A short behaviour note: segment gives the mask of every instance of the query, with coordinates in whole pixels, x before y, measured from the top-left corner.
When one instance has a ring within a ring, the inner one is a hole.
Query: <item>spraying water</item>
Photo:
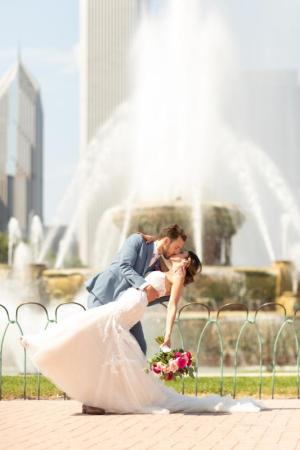
[[[215,8],[201,5],[198,0],[172,0],[165,3],[156,15],[145,12],[132,47],[133,75],[132,83],[134,90],[128,102],[115,111],[111,118],[96,134],[94,139],[83,153],[76,175],[66,196],[59,207],[56,221],[61,223],[65,206],[73,203],[68,229],[56,261],[56,267],[62,267],[75,234],[81,243],[82,233],[88,241],[92,256],[86,256],[87,262],[100,268],[105,266],[124,239],[129,226],[132,205],[152,203],[172,203],[178,198],[191,207],[195,247],[201,257],[202,214],[201,202],[211,201],[216,202],[224,201],[238,204],[254,218],[264,246],[264,257],[267,262],[279,256],[274,244],[277,231],[267,209],[276,206],[278,217],[285,213],[290,214],[295,225],[295,233],[299,236],[300,213],[298,205],[275,165],[261,149],[235,135],[224,122],[223,108],[228,100],[228,87],[234,78],[238,67],[234,44],[226,23]],[[117,231],[113,213],[114,209],[123,205],[125,210],[124,222]],[[43,258],[52,240],[48,236],[40,257]],[[88,223],[83,232],[82,223]]]
[[[37,263],[38,261],[40,251],[42,246],[44,234],[43,227],[42,223],[38,215],[34,215],[31,222],[30,231],[30,242],[32,250],[33,256],[33,262]]]
[[[13,255],[15,248],[20,241],[22,237],[21,231],[17,219],[13,217],[11,217],[8,224],[8,264],[12,266],[13,260]]]

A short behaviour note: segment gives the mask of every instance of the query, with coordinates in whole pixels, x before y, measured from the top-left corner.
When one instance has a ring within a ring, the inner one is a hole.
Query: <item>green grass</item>
[[[23,376],[3,376],[2,381],[2,399],[16,399],[23,398],[23,392],[24,380]],[[293,398],[297,397],[297,376],[276,376],[275,383],[275,397]],[[259,388],[259,377],[238,377],[237,384],[237,396],[258,396]],[[220,393],[220,377],[200,377],[198,384],[198,390],[199,394],[207,394]],[[41,375],[40,398],[45,399],[55,399],[63,397],[63,393],[52,383]],[[32,375],[27,375],[27,398],[32,399],[37,398],[37,377]],[[272,377],[264,377],[262,387],[262,398],[270,398],[272,391]],[[229,377],[224,377],[224,395],[232,394],[233,390],[233,379]],[[195,380],[186,377],[185,382],[185,393],[190,394],[194,394],[195,384]],[[167,385],[181,392],[181,379],[174,382],[166,382]]]
[[[297,376],[276,376],[275,381],[275,392],[274,397],[295,398],[297,397]],[[243,376],[237,378],[237,385],[236,387],[237,397],[246,396],[253,396],[257,397],[259,393],[259,377],[241,377]],[[198,379],[198,394],[220,394],[220,377],[202,377]],[[270,398],[272,394],[272,376],[263,377],[262,384],[262,398]],[[233,394],[233,378],[229,377],[224,377],[223,395]],[[185,381],[185,393],[190,394],[194,394],[195,390],[195,380],[188,378]],[[182,384],[181,380],[177,380],[174,382],[169,382],[168,386],[171,386],[178,391],[181,391]]]
[[[24,380],[24,376],[2,376],[2,399],[14,399],[23,398]],[[61,397],[63,397],[63,393],[51,382],[45,377],[41,376],[40,379],[40,398],[47,399],[55,399]],[[38,378],[33,375],[28,375],[26,382],[27,383],[26,390],[26,397],[30,399],[37,398],[37,394],[38,390],[37,383]]]

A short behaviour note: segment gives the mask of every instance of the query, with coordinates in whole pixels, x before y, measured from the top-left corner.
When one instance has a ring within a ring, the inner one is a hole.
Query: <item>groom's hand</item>
[[[144,291],[146,292],[148,300],[148,302],[150,302],[158,298],[159,297],[159,293],[150,285],[149,285],[145,287]]]
[[[156,239],[156,237],[151,235],[149,235],[139,232],[136,233],[139,234],[140,234],[146,242],[148,244],[149,244],[155,241]]]

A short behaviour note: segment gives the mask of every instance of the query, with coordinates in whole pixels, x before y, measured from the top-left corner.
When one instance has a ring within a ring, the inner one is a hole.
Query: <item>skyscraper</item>
[[[11,216],[16,217],[24,234],[27,234],[31,215],[38,214],[42,219],[43,213],[43,113],[39,86],[19,59],[16,64],[0,79],[0,231],[6,230],[8,221]]]
[[[137,24],[140,0],[81,0],[81,9],[80,13],[81,23],[80,39],[81,49],[81,149],[84,150],[86,146],[94,136],[96,131],[110,116],[119,104],[127,99],[129,88],[128,72],[129,68],[129,56],[131,39]]]
[[[127,99],[130,90],[129,79],[130,44],[138,23],[141,0],[81,0],[80,9],[81,30],[80,30],[81,64],[80,70],[81,80],[80,108],[81,112],[81,153],[88,151],[87,146],[94,136],[98,128],[105,123],[120,104]],[[97,225],[99,218],[94,211],[98,209],[89,204],[81,223],[79,239],[81,260],[87,263],[92,263],[91,254]]]

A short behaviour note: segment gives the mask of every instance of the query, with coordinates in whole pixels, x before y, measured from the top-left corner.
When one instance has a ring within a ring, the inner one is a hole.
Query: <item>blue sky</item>
[[[21,46],[23,61],[40,84],[45,116],[45,131],[44,138],[45,166],[44,213],[46,223],[50,223],[57,205],[77,163],[79,154],[79,67],[78,63],[79,47],[79,11],[78,0],[0,0],[0,77],[4,74],[16,60],[18,41]],[[241,63],[244,68],[261,69],[267,68],[300,69],[300,0],[215,0],[215,5],[222,11],[228,22],[240,55]],[[212,1],[206,0],[211,5]]]

